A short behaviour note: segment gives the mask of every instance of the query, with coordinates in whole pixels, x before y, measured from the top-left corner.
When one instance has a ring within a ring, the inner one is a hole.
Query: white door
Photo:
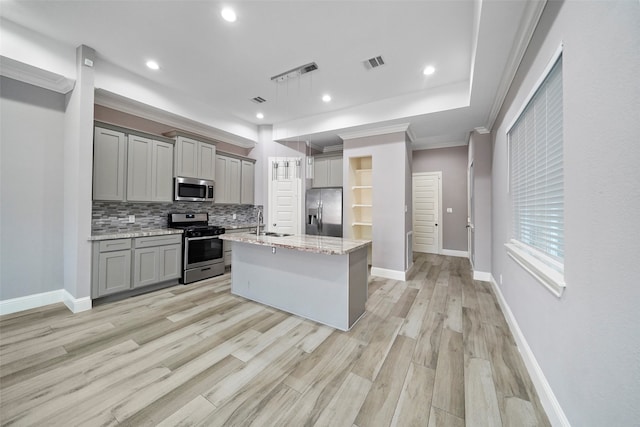
[[[416,252],[435,253],[441,253],[441,227],[439,223],[440,214],[441,180],[441,172],[431,172],[429,173],[417,173],[413,174],[413,183],[412,187],[413,191],[413,250]]]
[[[468,169],[468,215],[467,219],[468,241],[468,250],[470,263],[472,268],[474,267],[475,258],[474,237],[475,239],[474,230],[474,216],[475,218],[474,205],[475,192],[474,183],[474,169],[473,162],[470,162]]]
[[[269,181],[269,196],[268,215],[266,225],[268,231],[291,234],[302,234],[301,227],[301,200],[300,196],[301,190],[301,180],[299,177],[299,171],[295,172],[296,158],[269,158],[269,166],[267,177]],[[285,168],[285,161],[289,161],[289,170]],[[273,167],[276,162],[278,165],[277,170]]]

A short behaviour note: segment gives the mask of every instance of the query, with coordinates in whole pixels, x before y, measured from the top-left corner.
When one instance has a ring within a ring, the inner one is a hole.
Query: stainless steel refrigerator
[[[306,216],[305,220],[306,224],[305,229],[306,234],[313,235],[319,235],[339,237],[343,236],[343,196],[341,187],[334,187],[330,188],[319,188],[306,190]]]

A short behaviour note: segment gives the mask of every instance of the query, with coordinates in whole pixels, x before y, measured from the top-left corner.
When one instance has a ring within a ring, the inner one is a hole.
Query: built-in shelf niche
[[[372,183],[372,156],[350,158],[349,171],[351,198],[351,217],[352,237],[358,239],[372,239],[372,228],[373,224],[372,211],[373,205],[372,194],[373,190]]]

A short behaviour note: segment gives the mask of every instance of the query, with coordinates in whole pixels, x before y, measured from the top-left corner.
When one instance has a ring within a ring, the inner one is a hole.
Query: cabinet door
[[[175,176],[198,178],[198,163],[199,143],[200,142],[183,137],[177,137],[175,148]]]
[[[210,180],[215,180],[216,153],[216,149],[214,145],[200,142],[198,148],[199,165],[198,178]]]
[[[228,158],[227,165],[227,203],[232,203],[239,204],[241,200],[241,160],[233,158]]]
[[[131,250],[123,250],[119,251],[100,253],[98,257],[98,296],[102,296],[131,289]]]
[[[314,158],[314,170],[313,183],[313,187],[327,187],[329,180],[329,164],[328,159],[324,158]]]
[[[125,173],[126,137],[124,133],[107,129],[96,127],[94,133],[93,174],[93,200],[100,200],[125,201]]]
[[[129,135],[128,139],[127,174],[127,200],[132,201],[150,201],[152,198],[152,185],[151,181],[152,173],[152,162],[153,140],[135,135]]]
[[[328,161],[328,186],[333,187],[343,187],[343,162],[342,158],[329,158]]]
[[[254,163],[247,161],[243,160],[241,166],[241,204],[254,204],[254,195],[255,183],[254,181],[255,167]]]
[[[159,282],[159,274],[160,268],[159,264],[160,260],[158,247],[135,249],[134,256],[134,270],[133,287],[135,288],[153,284]]]
[[[181,274],[181,258],[182,244],[174,244],[176,245],[171,245],[159,247],[160,268],[158,280],[163,281],[180,278]]]
[[[228,158],[220,155],[216,155],[215,178],[215,203],[227,203],[227,183],[226,185],[227,177],[227,162]]]
[[[171,202],[173,199],[173,155],[174,149],[172,144],[158,141],[154,141],[152,153],[152,196],[151,200],[156,201]]]

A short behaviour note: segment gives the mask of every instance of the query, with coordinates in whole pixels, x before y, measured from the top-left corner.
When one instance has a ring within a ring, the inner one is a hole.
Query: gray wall
[[[6,78],[1,76],[0,89],[0,150],[0,297],[0,301],[64,288],[63,275],[63,204],[64,194],[63,167],[64,121],[65,99],[64,95]]]
[[[468,251],[466,224],[467,214],[467,182],[468,146],[463,146],[455,147],[414,151],[413,156],[412,173],[431,172],[442,171],[442,208],[443,216],[441,220],[443,228],[443,249]],[[454,213],[446,213],[446,208],[452,208]]]
[[[393,133],[344,140],[344,151],[343,176],[349,177],[349,158],[357,157],[372,156],[372,212],[373,228],[372,267],[379,268],[401,272],[405,272],[407,266],[406,251],[406,234],[410,229],[411,219],[411,193],[406,190],[407,179],[406,174],[411,174],[407,168],[408,160],[407,140],[404,132]],[[350,191],[346,191],[344,197],[345,206],[351,206]]]
[[[473,179],[474,183],[473,212],[473,220],[475,228],[474,233],[475,237],[472,249],[474,256],[474,271],[483,272],[491,272],[491,266],[492,262],[491,253],[491,234],[492,230],[491,217],[491,204],[492,196],[491,192],[492,184],[491,169],[492,147],[491,135],[487,134],[480,134],[473,132],[470,137],[469,150],[469,163],[473,161],[474,168]]]
[[[499,276],[503,276],[502,292],[554,393],[571,424],[575,426],[636,426],[640,417],[640,333],[638,309],[640,298],[640,235],[638,223],[640,207],[640,5],[637,0],[598,2],[548,2],[545,10],[494,127],[493,172],[493,275],[500,283]],[[506,130],[561,42],[564,46],[563,62],[565,199],[566,248],[565,273],[567,288],[559,300],[506,255],[504,244],[509,238],[510,211],[506,185],[507,163]]]

